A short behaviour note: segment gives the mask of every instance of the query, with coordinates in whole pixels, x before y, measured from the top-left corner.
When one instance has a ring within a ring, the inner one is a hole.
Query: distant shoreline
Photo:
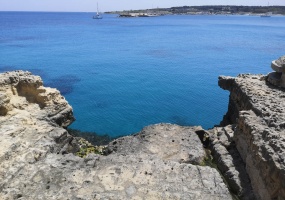
[[[177,15],[184,16],[202,16],[202,15],[207,16],[207,15],[210,16],[210,15],[215,16],[254,16],[259,17],[264,15],[266,14],[258,14],[250,13],[246,14],[240,13],[228,14],[222,13],[218,14],[204,13],[186,14],[166,14],[158,15],[160,14],[155,14],[155,16],[146,16],[149,14],[145,13],[132,13],[124,14],[126,13],[121,14],[115,13],[108,13],[110,12],[104,14],[117,14],[119,18],[120,17],[149,17],[162,16],[166,15],[171,16],[179,16]],[[269,16],[277,16],[284,17],[285,15],[285,14],[272,14]]]
[[[284,16],[285,14],[285,6],[184,6],[180,7],[162,8],[157,8],[137,10],[132,10],[116,11],[104,12],[107,14],[116,14],[125,16],[129,15],[136,16],[142,13],[146,15],[158,15],[156,16],[165,15],[241,15],[260,16],[269,13],[273,16]]]

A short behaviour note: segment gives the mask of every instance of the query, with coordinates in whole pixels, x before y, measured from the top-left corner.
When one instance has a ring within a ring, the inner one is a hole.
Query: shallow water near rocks
[[[0,72],[17,69],[28,70],[42,77],[45,85],[58,88],[73,107],[76,120],[70,128],[101,134],[107,134],[113,137],[130,134],[138,131],[149,124],[164,122],[175,123],[181,125],[201,125],[206,129],[218,124],[227,110],[228,98],[229,93],[219,88],[217,84],[219,75],[226,75],[235,76],[241,73],[260,73],[267,74],[270,70],[270,62],[285,54],[284,48],[285,44],[285,17],[275,16],[268,18],[263,18],[255,16],[166,16],[151,18],[119,18],[114,15],[104,15],[103,20],[92,20],[92,13],[49,13],[27,12],[0,12]]]

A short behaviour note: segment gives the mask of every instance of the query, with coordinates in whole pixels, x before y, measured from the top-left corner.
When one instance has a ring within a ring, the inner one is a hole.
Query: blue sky
[[[225,0],[162,0],[145,0],[141,1],[135,0],[0,0],[0,10],[3,11],[64,11],[87,12],[92,12],[96,10],[96,3],[98,2],[101,11],[127,10],[134,9],[143,9],[160,7],[161,8],[166,8],[176,6],[181,6],[188,5],[186,6],[203,5],[255,5],[260,6],[273,5],[280,5],[285,6],[285,0],[270,0],[272,1],[264,0],[231,0],[233,1]]]

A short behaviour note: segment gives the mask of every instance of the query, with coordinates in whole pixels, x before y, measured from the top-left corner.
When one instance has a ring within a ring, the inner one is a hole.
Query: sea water
[[[19,69],[28,70],[42,77],[45,86],[57,87],[72,106],[76,120],[71,126],[71,128],[113,136],[127,135],[137,132],[147,125],[164,122],[182,125],[200,125],[205,129],[210,128],[219,123],[227,110],[229,92],[221,89],[217,84],[219,75],[235,76],[241,73],[261,73],[265,74],[271,71],[270,66],[271,61],[285,54],[285,17],[277,16],[266,18],[255,16],[166,16],[146,18],[119,18],[115,15],[104,15],[102,20],[92,19],[92,13],[52,13],[30,12],[0,12],[0,72]]]

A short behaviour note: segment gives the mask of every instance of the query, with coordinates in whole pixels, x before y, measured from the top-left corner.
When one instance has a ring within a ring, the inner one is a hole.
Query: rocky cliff
[[[219,84],[222,88],[230,91],[230,96],[228,113],[226,114],[222,123],[224,125],[230,123],[236,124],[232,137],[233,142],[245,164],[246,170],[249,176],[255,194],[258,199],[285,199],[285,111],[285,104],[284,100],[285,96],[284,90],[280,87],[274,86],[267,82],[268,77],[260,75],[240,75],[236,78],[226,77],[219,77]]]
[[[236,78],[230,77],[219,77],[219,86],[230,91],[229,106],[228,111],[220,125],[210,130],[204,130],[200,127],[185,127],[169,124],[157,124],[146,127],[137,134],[116,139],[103,148],[96,148],[83,139],[70,135],[65,129],[74,119],[71,107],[56,89],[43,87],[42,79],[27,72],[17,71],[0,74],[0,199],[230,199],[234,198],[247,199],[285,199],[285,167],[285,115],[284,90],[267,82],[268,77],[260,75],[240,75]]]
[[[219,172],[215,169],[204,165],[207,155],[199,138],[195,132],[199,131],[202,127],[184,127],[168,124],[160,124],[147,127],[138,134],[117,139],[109,144],[105,151],[105,155],[90,153],[81,154],[82,148],[81,139],[71,136],[64,128],[73,121],[72,109],[56,89],[45,88],[40,77],[32,75],[28,72],[17,71],[0,74],[0,108],[1,112],[0,123],[0,199],[230,199],[231,195]]]

